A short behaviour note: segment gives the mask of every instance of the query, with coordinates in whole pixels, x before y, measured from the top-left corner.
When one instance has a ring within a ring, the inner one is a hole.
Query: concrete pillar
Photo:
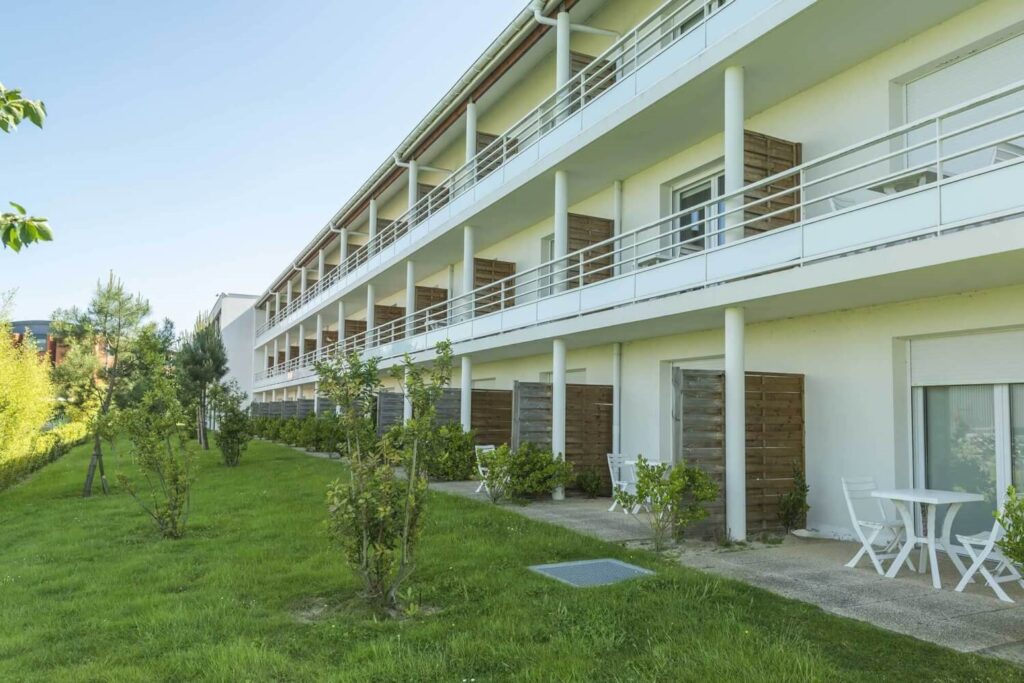
[[[369,213],[368,234],[370,239],[372,239],[376,236],[378,217],[378,208],[376,198],[371,198],[369,202],[368,215]]]
[[[286,286],[286,305],[290,305],[292,301],[293,297],[293,283],[291,279],[288,279]]]
[[[554,266],[555,275],[552,279],[555,286],[555,291],[564,291],[567,273],[562,270],[568,265],[564,258],[568,252],[568,180],[566,171],[556,171],[555,176],[554,203],[554,256],[556,260]]]
[[[478,153],[477,146],[477,108],[476,103],[471,100],[467,102],[466,111],[466,126],[465,155],[466,163],[470,162]]]
[[[552,451],[556,459],[564,459],[566,446],[566,349],[564,340],[556,337],[553,341],[552,388]],[[564,499],[564,490],[560,487],[553,492],[553,499],[558,500]]]
[[[318,356],[323,347],[323,313],[316,313],[316,341],[315,348],[318,353]]]
[[[305,353],[305,322],[300,322],[298,329],[298,357],[301,358]]]
[[[317,274],[318,282],[322,281],[325,273],[325,252],[323,248],[318,251]]]
[[[308,287],[308,270],[304,265],[300,270],[300,279],[299,294],[302,295],[307,291]]]
[[[403,404],[403,421],[407,422],[412,419],[413,415],[413,407],[410,399],[407,392],[404,397]],[[405,373],[406,381],[408,378],[408,372]]]
[[[264,370],[268,370],[273,364],[270,357],[270,352],[271,348],[269,344],[265,344],[263,348],[263,362]],[[276,363],[276,358],[274,362]]]
[[[556,37],[556,88],[561,88],[571,79],[571,27],[570,16],[567,11],[561,11],[557,14]]]
[[[281,309],[281,295],[280,291],[274,292],[274,311],[275,315],[279,314]]]
[[[408,206],[410,209],[418,202],[418,162],[414,159],[410,159],[408,163]]]
[[[366,345],[368,349],[371,344],[373,335],[373,328],[375,327],[374,318],[375,299],[374,284],[367,284],[366,324]]]
[[[474,290],[474,260],[475,256],[474,239],[474,227],[466,225],[463,231],[463,253],[462,292],[464,297],[457,312],[459,319],[467,319],[472,317],[472,301],[468,295]]]
[[[291,359],[291,334],[290,330],[285,332],[285,363],[289,362]]]
[[[730,66],[725,70],[724,85],[724,144],[725,190],[727,194],[740,190],[744,185],[744,69],[740,66]],[[732,242],[743,238],[743,228],[729,229],[743,221],[742,210],[726,216],[726,225],[725,242]],[[737,209],[743,205],[742,196],[727,201],[726,210]]]
[[[271,304],[269,300],[265,303],[264,312],[264,324],[269,324],[271,317]]]
[[[623,183],[620,179],[613,182],[613,233],[616,237],[622,234],[624,227],[624,208]],[[613,256],[614,266],[613,272],[616,276],[621,273],[621,266],[622,254],[616,254]],[[617,242],[614,244],[616,250],[621,247],[621,243]]]
[[[273,342],[273,365],[275,366],[279,364],[278,357],[279,359],[279,342],[276,337]]]
[[[471,357],[464,354],[461,358],[460,389],[460,419],[463,430],[468,432],[471,428],[472,400],[472,362]]]
[[[338,338],[339,344],[343,349],[343,344],[341,344],[345,338],[345,330],[346,308],[344,300],[339,300],[337,304],[338,326]]]
[[[745,439],[746,435],[744,309],[740,307],[730,307],[725,310],[725,471],[726,525],[729,538],[733,540],[746,540],[746,486]]]
[[[313,387],[314,414],[315,415],[319,416],[319,398],[320,400],[318,382],[314,382]]]
[[[612,344],[612,386],[613,390],[612,405],[612,451],[617,454],[621,454],[621,431],[622,373],[621,369],[622,345],[619,341]]]
[[[339,267],[343,266],[347,260],[349,255],[348,250],[348,228],[342,228],[339,233]]]
[[[415,326],[415,281],[415,266],[413,260],[406,261],[406,281],[405,304],[407,318],[406,319],[406,335],[411,336],[416,333]]]

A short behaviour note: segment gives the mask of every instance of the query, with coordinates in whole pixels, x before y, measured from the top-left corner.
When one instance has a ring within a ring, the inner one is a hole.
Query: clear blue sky
[[[13,200],[50,219],[57,241],[14,253],[0,250],[0,291],[17,288],[14,318],[47,318],[55,308],[85,304],[98,279],[111,270],[150,300],[155,317],[168,317],[185,326],[222,291],[260,293],[526,4],[517,0],[355,2],[347,0],[182,0],[174,3],[143,0],[36,0],[5,4],[0,56],[0,81],[46,103],[49,115],[43,131],[26,123],[12,135],[0,135],[0,203]]]

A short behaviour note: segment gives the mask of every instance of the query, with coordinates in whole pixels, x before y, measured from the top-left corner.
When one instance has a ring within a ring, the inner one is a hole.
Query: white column
[[[314,414],[314,415],[319,416],[319,391],[318,382],[314,382],[313,387]]]
[[[566,349],[564,340],[557,338],[553,340],[552,391],[552,451],[556,459],[564,459],[566,444]],[[553,499],[558,500],[564,499],[564,490],[560,487],[553,492]]]
[[[746,540],[746,516],[745,439],[746,435],[744,311],[743,307],[732,307],[725,309],[725,498],[727,535],[733,540]]]
[[[281,295],[280,290],[274,293],[275,302],[274,307],[275,315],[279,314],[281,309]]]
[[[463,250],[462,295],[464,295],[458,311],[458,319],[468,319],[472,317],[472,302],[468,294],[474,290],[474,227],[466,225],[463,231]]]
[[[724,85],[724,146],[725,190],[727,194],[741,189],[744,184],[744,69],[740,66],[730,66],[725,70]],[[742,212],[738,211],[726,217],[726,229],[743,221]],[[730,242],[743,238],[743,229],[736,229],[725,232],[725,241]],[[727,201],[726,210],[740,207],[743,203],[742,197]]]
[[[372,342],[372,331],[375,325],[374,320],[375,297],[373,284],[367,284],[366,324],[366,346],[369,347]]]
[[[342,228],[339,232],[339,267],[344,264],[348,257],[348,228]]]
[[[571,79],[571,54],[570,49],[571,29],[570,16],[567,11],[562,11],[557,14],[556,37],[556,88],[560,88]]]
[[[323,313],[317,313],[316,318],[316,341],[315,348],[317,352],[321,352],[323,345]]]
[[[337,305],[338,325],[338,341],[341,342],[345,339],[345,330],[346,308],[344,300],[339,300]]]
[[[410,399],[409,398],[408,393],[404,396],[403,405],[403,421],[407,422],[412,419],[413,415],[413,407]],[[406,381],[408,378],[408,372],[405,373]]]
[[[476,103],[471,100],[467,102],[466,111],[466,123],[465,158],[467,163],[475,157],[477,153],[477,110]]]
[[[620,179],[613,182],[613,233],[616,237],[622,234],[624,226],[624,210],[623,183]],[[621,273],[621,264],[622,254],[616,254],[613,256],[614,262],[614,274],[617,275]],[[615,242],[615,249],[619,248],[621,244]]]
[[[566,261],[562,260],[568,252],[568,180],[566,171],[556,171],[555,176],[554,205],[554,244],[555,270],[559,271],[568,265]],[[567,272],[558,272],[552,279],[555,285],[555,291],[561,291],[565,289],[565,283],[567,276]]]
[[[612,386],[613,390],[612,405],[612,449],[614,453],[621,454],[621,401],[622,389],[621,385],[622,377],[621,367],[622,345],[619,341],[612,344]]]
[[[406,261],[406,291],[405,295],[406,313],[407,317],[406,322],[406,336],[412,336],[415,332],[414,316],[415,310],[415,266],[413,260]]]
[[[408,163],[408,206],[411,210],[418,200],[418,162],[414,159],[410,159]]]
[[[302,295],[307,291],[308,287],[308,281],[307,268],[303,265],[300,270],[300,281],[299,294]]]
[[[468,432],[471,428],[472,398],[472,362],[471,357],[464,354],[461,358],[460,389],[460,418],[463,430]]]
[[[265,324],[269,323],[271,316],[271,304],[269,300],[265,303],[264,312],[264,322]]]
[[[325,253],[324,249],[320,249],[318,253],[317,278],[319,283],[323,278],[325,273]]]
[[[264,370],[268,370],[272,365],[270,354],[270,344],[265,344],[263,348],[263,362]]]
[[[300,322],[298,329],[298,357],[301,358],[305,353],[305,322]]]
[[[291,334],[290,330],[285,332],[285,363],[289,362],[291,359]]]
[[[368,215],[369,213],[368,234],[370,239],[374,238],[377,232],[378,212],[378,208],[376,198],[371,198],[369,202]]]
[[[286,305],[290,305],[292,301],[293,295],[293,288],[292,279],[288,279],[286,286]]]
[[[276,337],[273,342],[273,361],[272,365],[279,365],[278,357],[279,359],[279,341]]]

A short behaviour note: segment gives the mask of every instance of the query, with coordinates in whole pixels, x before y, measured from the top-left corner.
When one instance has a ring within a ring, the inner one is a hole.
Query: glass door
[[[678,256],[701,251],[706,248],[720,244],[722,235],[719,231],[723,227],[721,218],[714,218],[725,210],[720,203],[708,204],[724,194],[724,175],[718,175],[714,177],[677,191],[674,198],[674,212],[681,214],[676,220],[672,241]]]
[[[1019,494],[1024,493],[1024,384],[1014,384],[1009,386],[1010,446],[1010,476],[1011,482],[1016,488]],[[1001,495],[1006,487],[1000,490]]]

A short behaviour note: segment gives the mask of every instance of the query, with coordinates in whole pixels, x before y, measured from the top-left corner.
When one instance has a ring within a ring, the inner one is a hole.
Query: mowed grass
[[[960,654],[832,615],[739,583],[722,580],[555,527],[533,522],[490,504],[432,494],[409,598],[420,611],[400,621],[375,615],[357,600],[359,585],[325,535],[324,487],[343,470],[338,463],[316,459],[281,446],[256,441],[235,470],[220,466],[216,453],[203,454],[188,537],[178,541],[161,540],[133,501],[122,491],[86,500],[78,496],[89,453],[83,447],[0,496],[0,681],[306,681],[567,681],[1020,680],[1022,671],[1001,661]],[[537,576],[525,568],[529,564],[612,556],[657,570],[657,576],[618,585],[580,590]],[[108,471],[132,471],[123,448],[108,458]]]

